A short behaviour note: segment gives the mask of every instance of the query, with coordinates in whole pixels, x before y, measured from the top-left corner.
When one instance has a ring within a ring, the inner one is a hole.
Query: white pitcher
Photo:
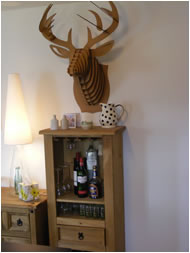
[[[124,112],[124,108],[123,106],[119,104],[115,105],[111,103],[108,104],[100,103],[100,105],[102,109],[102,111],[100,115],[100,120],[99,118],[100,123],[103,128],[112,128],[116,126],[118,121],[120,120]],[[121,107],[121,111],[118,115],[118,112],[116,110],[117,107]]]

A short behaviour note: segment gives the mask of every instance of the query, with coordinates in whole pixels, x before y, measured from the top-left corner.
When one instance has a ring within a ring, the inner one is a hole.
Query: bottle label
[[[78,182],[82,184],[86,183],[87,181],[87,176],[78,176]]]
[[[78,194],[80,195],[87,194],[87,190],[78,190]]]
[[[89,187],[90,197],[95,199],[99,197],[99,194],[97,185],[92,184],[91,183]]]
[[[93,166],[97,166],[97,160],[95,159],[93,160],[87,160],[87,166],[88,170],[93,170]]]
[[[93,152],[87,152],[87,168],[88,170],[92,170],[93,168],[93,166],[97,166],[97,154],[94,150]]]
[[[96,178],[97,174],[96,176],[96,170],[93,170],[93,178],[97,179]]]
[[[74,182],[74,186],[77,186],[77,171],[73,171],[73,176]]]

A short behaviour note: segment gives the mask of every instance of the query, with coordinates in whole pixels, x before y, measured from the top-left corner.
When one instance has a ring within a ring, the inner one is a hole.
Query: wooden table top
[[[39,190],[40,192],[40,196],[39,200],[38,200],[27,202],[24,201],[19,199],[18,195],[14,194],[10,192],[10,188],[6,187],[1,187],[1,206],[6,207],[10,207],[27,208],[35,208],[41,203],[47,200],[47,194],[46,190]]]

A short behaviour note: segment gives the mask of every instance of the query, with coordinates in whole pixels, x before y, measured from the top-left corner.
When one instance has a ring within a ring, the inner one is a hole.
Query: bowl
[[[93,122],[92,121],[88,122],[86,121],[82,121],[81,123],[81,127],[85,130],[91,129],[93,125]]]

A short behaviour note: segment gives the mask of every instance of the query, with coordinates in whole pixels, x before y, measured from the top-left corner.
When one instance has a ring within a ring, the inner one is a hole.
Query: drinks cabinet
[[[39,132],[44,136],[46,174],[48,202],[48,216],[50,243],[51,246],[56,247],[69,248],[73,250],[86,251],[125,251],[124,220],[124,209],[123,168],[123,143],[122,145],[124,126],[120,126],[113,128],[108,128],[94,127],[88,130],[84,130],[81,128],[72,128],[65,130],[60,129],[56,130],[45,129]],[[92,199],[88,197],[80,198],[74,194],[73,187],[73,173],[74,159],[76,152],[80,152],[84,158],[88,149],[89,145],[93,145],[98,154],[98,175],[101,180],[102,188],[102,198]]]

